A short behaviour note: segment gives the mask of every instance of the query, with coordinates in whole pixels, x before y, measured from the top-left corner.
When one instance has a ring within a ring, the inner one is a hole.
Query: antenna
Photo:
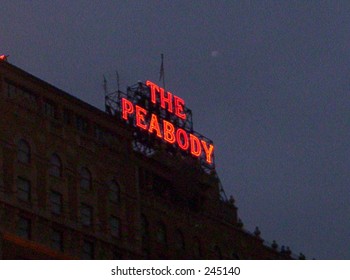
[[[103,75],[103,88],[106,96],[108,94],[107,83],[107,81],[105,75]]]
[[[161,54],[161,61],[160,74],[159,81],[162,81],[164,90],[165,88],[165,78],[164,63],[164,54]]]
[[[119,74],[117,70],[116,71],[117,86],[117,90],[119,94],[120,91],[120,85]]]

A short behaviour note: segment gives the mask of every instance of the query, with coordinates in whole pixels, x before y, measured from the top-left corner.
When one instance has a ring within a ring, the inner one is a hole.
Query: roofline
[[[102,116],[110,116],[104,111],[82,100],[63,90],[39,78],[20,68],[12,64],[7,61],[0,61],[0,66],[9,68],[9,70],[16,72],[21,75],[24,76],[37,83],[41,83],[39,84],[57,93],[62,96],[60,97],[66,98],[70,101],[73,102],[78,105],[88,110],[92,110],[101,115]]]

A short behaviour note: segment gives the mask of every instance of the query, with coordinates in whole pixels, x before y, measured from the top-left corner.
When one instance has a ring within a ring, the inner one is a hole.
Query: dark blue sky
[[[107,75],[110,89],[115,89],[114,71],[119,70],[122,90],[140,80],[150,79],[158,83],[161,53],[165,53],[165,69],[167,89],[185,99],[187,106],[192,109],[195,129],[215,141],[217,169],[227,194],[233,195],[246,228],[252,232],[257,224],[262,232],[262,237],[269,241],[276,239],[280,245],[290,246],[294,253],[302,252],[309,258],[326,259],[350,259],[350,141],[349,96],[350,70],[350,1],[71,1],[1,1],[0,52],[8,54],[11,63],[103,110],[104,100],[101,76]]]

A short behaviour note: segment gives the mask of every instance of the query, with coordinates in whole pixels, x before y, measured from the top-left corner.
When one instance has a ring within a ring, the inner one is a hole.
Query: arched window
[[[156,236],[156,240],[160,243],[164,244],[164,246],[167,242],[167,237],[166,228],[164,224],[163,223],[159,223],[157,226]]]
[[[92,179],[90,171],[87,168],[83,167],[80,170],[79,175],[80,173],[80,185],[81,189],[85,191],[89,191],[91,189]]]
[[[62,175],[62,163],[60,157],[55,153],[51,155],[50,161],[49,174],[56,177],[61,177]]]
[[[111,181],[109,184],[109,199],[111,202],[118,203],[120,200],[120,187],[118,183],[114,181]]]
[[[23,163],[30,163],[31,155],[31,153],[29,143],[22,139],[18,141],[18,160]]]
[[[120,219],[114,216],[111,216],[110,219],[110,229],[111,235],[115,237],[120,238],[121,234],[121,224]]]
[[[183,233],[178,229],[177,231],[176,229],[175,236],[175,245],[176,249],[181,250],[185,250],[185,241]]]

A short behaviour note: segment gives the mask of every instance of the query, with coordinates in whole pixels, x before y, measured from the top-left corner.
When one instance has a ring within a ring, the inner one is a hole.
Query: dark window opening
[[[149,224],[147,218],[143,215],[141,215],[141,231],[142,245],[145,247],[147,247],[149,242]]]
[[[53,229],[51,235],[51,248],[53,248],[55,250],[63,252],[63,233],[60,231]]]
[[[75,117],[76,122],[76,126],[77,130],[78,130],[84,133],[88,133],[88,121],[84,118],[80,116],[76,115],[76,119]]]
[[[54,191],[51,191],[50,197],[51,207],[51,212],[56,215],[61,215],[62,211],[62,194],[59,193]]]
[[[52,154],[50,161],[49,174],[55,177],[61,177],[62,175],[62,163],[60,157],[56,154]]]
[[[112,216],[111,218],[110,216],[110,229],[111,235],[115,237],[120,238],[121,233],[120,235],[121,230],[120,225],[120,219],[116,217]]]
[[[44,101],[44,114],[49,117],[54,118],[58,117],[57,116],[57,111],[56,113],[57,109],[56,106],[53,102],[49,101]]]
[[[86,260],[90,260],[94,259],[94,243],[90,241],[84,240],[83,244],[82,253],[82,259]]]
[[[184,251],[185,249],[185,241],[183,233],[179,230],[177,230],[175,234],[175,246],[177,250],[181,250]]]
[[[19,199],[23,201],[30,202],[31,200],[31,182],[28,180],[21,177],[18,177],[17,180],[17,194]]]
[[[83,167],[80,170],[80,186],[81,190],[85,191],[89,191],[91,190],[92,178],[90,171],[87,168]]]
[[[87,226],[92,226],[93,212],[93,208],[90,206],[85,204],[81,204],[81,221],[82,225]]]
[[[26,239],[31,239],[31,220],[23,217],[20,217],[18,223],[17,228],[17,232],[18,236],[19,236]]]
[[[118,203],[120,200],[120,189],[119,184],[116,183],[118,182],[112,181],[109,184],[109,199],[111,202]]]
[[[167,234],[165,225],[163,223],[159,223],[157,227],[156,234],[156,240],[160,243],[164,245],[168,244],[167,243]]]
[[[19,162],[29,164],[30,162],[31,157],[31,153],[29,143],[22,139],[18,142],[18,158]]]

